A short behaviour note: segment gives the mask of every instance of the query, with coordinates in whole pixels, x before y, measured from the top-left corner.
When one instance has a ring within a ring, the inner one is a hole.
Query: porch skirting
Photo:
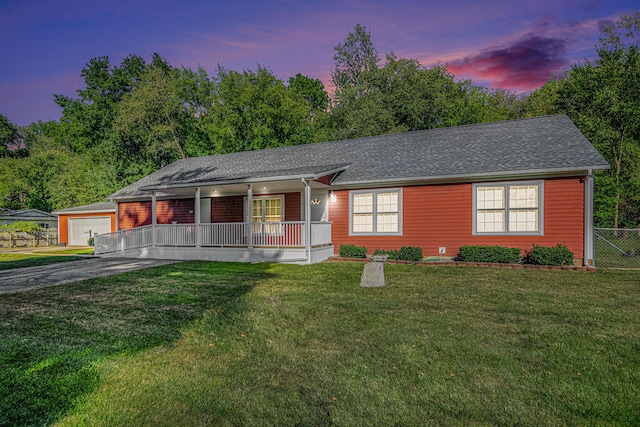
[[[262,248],[258,247],[250,248],[244,247],[240,248],[194,247],[168,247],[164,246],[150,247],[145,247],[101,254],[100,256],[114,258],[139,258],[185,260],[200,260],[230,262],[270,262],[304,264],[321,262],[334,255],[334,245],[326,245],[328,246],[312,247],[310,259],[307,259],[305,248]]]

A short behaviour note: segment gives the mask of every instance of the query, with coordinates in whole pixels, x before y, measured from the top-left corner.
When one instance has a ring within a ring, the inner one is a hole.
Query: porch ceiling
[[[166,196],[170,195],[181,196],[193,196],[196,188],[199,186],[202,198],[216,197],[222,197],[236,195],[247,195],[247,183],[236,183],[234,184],[206,185],[191,184],[189,187],[183,187],[167,189],[163,189],[158,195]],[[302,179],[291,179],[289,180],[269,181],[252,183],[253,191],[254,194],[276,194],[290,192],[300,191],[304,190],[304,185]],[[316,181],[311,181],[310,188],[328,188],[329,186]]]

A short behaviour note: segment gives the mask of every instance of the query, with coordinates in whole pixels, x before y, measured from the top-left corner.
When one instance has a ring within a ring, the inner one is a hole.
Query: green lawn
[[[56,255],[8,253],[0,254],[0,270],[4,270],[16,268],[21,268],[44,265],[75,260],[83,259],[83,257],[63,255],[65,256]]]
[[[153,425],[287,426],[490,425],[640,425],[640,271],[575,272],[406,265],[385,265],[388,287],[360,289],[361,263],[338,263],[307,266],[192,262],[0,297],[0,425],[124,426]]]

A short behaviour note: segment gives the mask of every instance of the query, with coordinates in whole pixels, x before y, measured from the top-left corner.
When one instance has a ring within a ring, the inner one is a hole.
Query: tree
[[[119,106],[114,121],[114,129],[117,135],[118,147],[121,152],[120,158],[124,160],[133,159],[140,163],[147,163],[154,170],[163,166],[177,159],[186,157],[183,145],[186,136],[183,128],[186,114],[181,100],[177,95],[175,87],[170,76],[170,71],[166,71],[161,68],[150,68],[141,79],[134,93],[124,99]]]
[[[334,69],[331,75],[332,83],[335,88],[335,95],[338,99],[343,92],[349,88],[359,88],[364,89],[363,84],[365,81],[363,75],[376,69],[379,61],[377,50],[371,41],[370,33],[366,31],[366,27],[356,24],[354,31],[349,33],[343,43],[338,43],[334,48],[334,58],[335,64]]]
[[[456,82],[455,78],[442,63],[429,67],[424,67],[415,59],[398,58],[394,53],[389,53],[383,66],[364,70],[359,73],[357,84],[343,87],[334,100],[327,122],[328,133],[334,139],[349,138],[457,125],[500,119],[512,118],[520,114],[520,100],[516,95],[505,91],[489,91],[473,86],[470,81]]]
[[[206,118],[208,132],[214,145],[216,153],[226,153],[314,142],[313,130],[308,119],[308,107],[303,99],[287,89],[283,83],[268,68],[260,67],[255,72],[247,70],[242,73],[219,68],[218,73],[215,79],[215,103]]]
[[[559,107],[559,92],[564,83],[564,77],[560,77],[549,80],[541,87],[533,91],[527,96],[523,98],[523,115],[526,117],[532,117],[536,116],[557,114],[561,113],[561,109]]]
[[[640,200],[640,102],[640,50],[638,44],[640,33],[640,11],[621,16],[619,21],[609,24],[604,31],[604,35],[597,46],[598,58],[573,67],[568,73],[566,80],[559,90],[559,105],[571,118],[611,165],[611,171],[596,176],[596,224],[601,225],[638,227],[640,222],[635,208]]]
[[[288,90],[300,96],[308,105],[310,117],[311,121],[318,114],[326,110],[328,106],[328,95],[321,80],[308,77],[298,73],[295,77],[291,77],[288,82]]]
[[[7,117],[0,114],[0,158],[5,157],[23,157],[28,154],[27,147],[25,144],[23,136],[18,127],[9,121]]]
[[[60,122],[69,136],[74,151],[81,153],[104,142],[112,136],[112,123],[118,105],[126,95],[132,93],[147,67],[144,59],[136,55],[130,55],[123,60],[121,67],[112,66],[106,56],[91,59],[81,73],[86,87],[77,91],[78,98],[73,98],[58,94],[54,95],[55,101],[63,110]],[[156,62],[162,63],[158,55],[154,53],[154,58]]]

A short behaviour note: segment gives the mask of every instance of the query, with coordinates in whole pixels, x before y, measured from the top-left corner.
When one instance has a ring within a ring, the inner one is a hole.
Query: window
[[[377,235],[381,234],[394,235],[401,235],[401,189],[386,189],[384,190],[362,191],[354,191],[350,193],[350,234],[358,234]]]
[[[252,207],[251,212],[252,218],[252,222],[281,222],[283,219],[283,196],[260,196],[252,199]]]
[[[473,188],[474,220],[474,234],[506,234],[543,235],[543,185],[541,181],[533,182],[489,184],[474,184]]]

